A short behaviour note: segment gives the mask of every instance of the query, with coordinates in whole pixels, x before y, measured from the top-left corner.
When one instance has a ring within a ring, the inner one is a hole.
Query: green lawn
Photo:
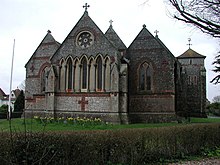
[[[114,129],[112,130],[131,128],[146,128],[159,127],[176,126],[180,126],[184,124],[176,123],[165,123],[147,124],[128,124],[118,125],[120,124],[114,125],[110,124],[106,125],[105,124],[101,125],[95,125],[91,126],[89,125],[85,126],[68,124],[60,123],[51,123],[43,125],[43,124],[37,122],[33,119],[25,119],[27,120],[21,119],[12,119],[11,122],[11,130],[20,132],[19,131],[23,132],[25,129],[30,132],[31,131],[65,131],[84,130],[105,130]],[[191,122],[186,124],[197,123],[212,123],[219,122],[220,124],[220,118],[191,118]],[[1,131],[9,131],[10,129],[9,125],[9,121],[5,119],[0,119],[0,127]]]

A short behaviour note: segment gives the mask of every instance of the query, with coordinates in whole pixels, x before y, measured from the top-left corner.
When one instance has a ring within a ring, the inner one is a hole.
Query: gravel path
[[[220,165],[220,159],[212,158],[206,158],[198,161],[188,161],[180,163],[181,162],[177,163],[172,163],[168,165]]]

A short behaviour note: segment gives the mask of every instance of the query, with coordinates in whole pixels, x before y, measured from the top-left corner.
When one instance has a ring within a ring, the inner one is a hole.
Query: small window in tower
[[[197,76],[193,75],[189,75],[188,78],[188,85],[197,85],[198,81]]]
[[[197,85],[197,76],[194,76],[194,85]]]

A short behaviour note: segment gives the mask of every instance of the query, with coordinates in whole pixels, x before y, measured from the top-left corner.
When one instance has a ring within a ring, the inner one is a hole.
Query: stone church
[[[147,30],[145,24],[128,48],[126,46],[114,30],[111,21],[109,27],[104,34],[90,17],[87,10],[89,6],[85,4],[85,11],[82,16],[61,44],[56,41],[49,30],[25,66],[26,70],[26,100],[25,115],[30,117],[35,115],[42,116],[67,117],[98,117],[107,122],[118,123],[157,122],[163,122],[174,121],[180,115],[194,115],[201,116],[204,112],[206,96],[206,78],[204,64],[205,56],[199,54],[190,48],[184,53],[176,58],[158,37],[153,35]]]

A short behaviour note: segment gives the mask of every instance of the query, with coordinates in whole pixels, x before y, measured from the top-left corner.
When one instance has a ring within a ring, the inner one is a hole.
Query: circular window
[[[80,46],[82,48],[86,48],[90,47],[93,43],[94,41],[94,37],[90,32],[86,31],[79,33],[79,34],[77,38],[77,42],[78,46]]]

